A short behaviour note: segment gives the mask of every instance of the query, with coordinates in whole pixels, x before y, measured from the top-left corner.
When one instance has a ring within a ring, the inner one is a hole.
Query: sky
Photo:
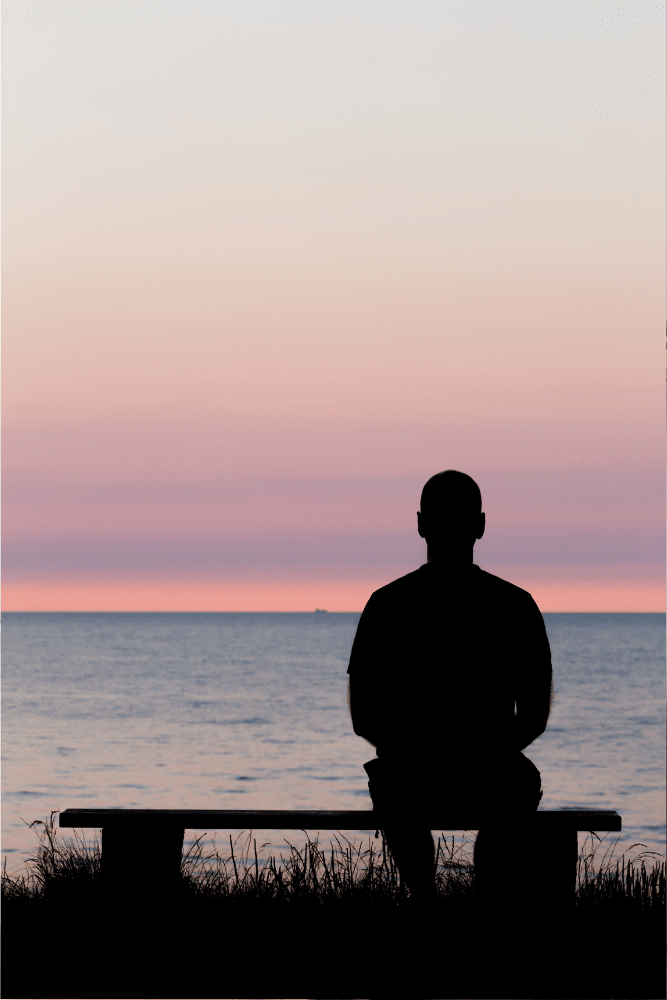
[[[427,556],[415,522],[421,488],[433,473],[452,467],[470,474],[480,485],[488,529],[474,552],[477,564],[531,592],[542,611],[664,611],[665,20],[663,3],[596,7],[573,0],[412,1],[324,0],[80,1],[80,8],[3,4],[3,610],[361,610],[373,590],[421,565]]]

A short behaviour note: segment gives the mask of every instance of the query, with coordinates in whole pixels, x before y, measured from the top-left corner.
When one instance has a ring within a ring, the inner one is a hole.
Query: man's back
[[[473,546],[485,534],[486,522],[479,485],[468,475],[451,469],[432,476],[424,486],[417,515],[417,532],[426,542],[427,564],[373,593],[359,621],[348,668],[350,708],[354,732],[376,747],[378,757],[365,763],[370,794],[391,853],[411,894],[427,902],[435,899],[435,846],[430,828],[433,805],[448,806],[452,815],[474,814],[482,825],[475,847],[475,867],[483,885],[486,871],[504,872],[503,850],[495,850],[501,816],[516,824],[520,815],[536,810],[542,795],[540,770],[521,752],[545,730],[550,707],[551,657],[544,622],[531,594],[473,565]]]
[[[366,693],[365,702],[370,705],[378,757],[403,761],[424,759],[424,755],[450,756],[454,767],[503,756],[516,750],[514,704],[547,699],[551,680],[551,657],[543,619],[530,594],[474,565],[451,571],[435,562],[430,562],[373,593],[360,619],[348,669],[353,684]]]

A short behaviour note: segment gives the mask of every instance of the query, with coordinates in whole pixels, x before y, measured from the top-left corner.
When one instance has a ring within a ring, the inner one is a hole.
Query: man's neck
[[[473,564],[473,554],[471,549],[469,552],[457,553],[449,551],[435,550],[427,547],[427,563],[453,571],[469,569]]]

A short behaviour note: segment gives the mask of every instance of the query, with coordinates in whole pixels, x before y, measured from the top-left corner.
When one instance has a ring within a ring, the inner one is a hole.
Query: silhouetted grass
[[[316,837],[299,848],[286,841],[290,851],[286,857],[259,859],[256,840],[249,832],[240,850],[237,845],[241,835],[229,836],[229,851],[222,855],[216,847],[206,853],[202,845],[205,835],[197,837],[184,855],[181,867],[183,891],[194,900],[271,900],[315,902],[322,905],[341,900],[379,904],[405,904],[409,897],[383,837],[377,841],[370,837],[366,848],[336,832],[325,851]],[[56,825],[56,810],[44,821],[37,820],[30,824],[40,839],[34,855],[27,859],[23,872],[7,874],[5,859],[2,874],[2,901],[8,905],[54,900],[60,901],[69,894],[93,896],[99,884],[102,847],[96,835],[91,843],[76,832],[63,836]],[[576,906],[585,908],[624,904],[633,909],[659,914],[665,910],[665,864],[649,859],[656,852],[644,851],[629,861],[612,857],[618,838],[599,858],[602,841],[579,853]],[[441,899],[454,903],[474,899],[474,871],[470,841],[438,836],[436,852],[436,887]],[[150,845],[137,844],[137,857],[150,858]]]
[[[254,951],[265,958],[252,964],[249,974],[274,978],[256,980],[255,995],[322,995],[323,980],[306,976],[319,952],[341,977],[335,995],[344,995],[355,947],[367,956],[366,965],[355,966],[355,975],[386,975],[383,996],[416,995],[411,976],[416,966],[436,978],[446,967],[450,991],[431,978],[435,996],[504,996],[496,979],[503,972],[481,937],[476,921],[472,842],[442,835],[437,839],[436,882],[441,905],[425,936],[383,839],[353,842],[336,832],[325,850],[315,837],[299,848],[286,840],[289,853],[261,858],[252,832],[229,839],[229,850],[203,849],[204,833],[191,844],[182,861],[180,886],[165,910],[162,896],[150,918],[145,917],[157,884],[150,878],[150,845],[137,843],[136,855],[146,866],[128,874],[120,908],[110,914],[100,890],[101,847],[97,837],[89,842],[76,832],[62,836],[56,826],[56,812],[46,820],[32,823],[40,842],[19,873],[2,872],[2,902],[12,948],[6,952],[4,996],[53,996],[53,984],[21,988],[15,978],[29,962],[29,942],[50,941],[55,961],[80,932],[83,918],[91,941],[82,968],[116,969],[108,974],[122,976],[117,960],[110,960],[111,951],[128,961],[137,940],[143,942],[133,961],[138,969],[152,954],[150,985],[117,981],[95,992],[85,988],[56,995],[87,996],[151,996],[221,996],[225,991],[205,978],[215,966],[198,966],[193,956],[203,950],[243,955],[251,938]],[[547,942],[554,929],[532,928],[529,913],[508,929],[518,948],[505,974],[513,985],[529,951],[531,978],[522,996],[658,998],[664,985],[665,867],[651,852],[613,858],[615,845],[590,838],[579,855],[577,896],[570,944],[556,962],[525,942],[530,931]],[[642,961],[618,966],[618,957],[630,948],[642,950]],[[496,975],[475,993],[462,976]],[[574,992],[556,992],[554,978],[575,976]],[[156,985],[160,954],[169,972],[168,984]],[[283,957],[297,950],[301,957],[290,973]],[[542,995],[535,983],[549,969]],[[519,859],[508,858],[510,878]],[[415,959],[420,942],[426,950]],[[365,987],[368,996],[377,977]]]

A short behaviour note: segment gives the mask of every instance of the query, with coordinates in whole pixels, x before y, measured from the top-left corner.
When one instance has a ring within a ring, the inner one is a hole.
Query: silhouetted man
[[[376,747],[377,757],[366,764],[373,807],[389,819],[384,826],[385,839],[411,895],[424,901],[435,897],[433,836],[421,811],[438,805],[454,813],[467,808],[490,818],[483,824],[475,846],[475,869],[490,885],[508,875],[501,856],[523,812],[535,811],[542,796],[539,770],[521,752],[545,730],[550,709],[552,673],[550,650],[542,615],[529,593],[473,565],[473,544],[484,535],[485,521],[479,487],[469,476],[451,469],[431,477],[422,492],[417,532],[427,543],[427,563],[373,593],[360,618],[349,662],[349,701],[354,732]],[[510,826],[501,819],[506,813]]]

